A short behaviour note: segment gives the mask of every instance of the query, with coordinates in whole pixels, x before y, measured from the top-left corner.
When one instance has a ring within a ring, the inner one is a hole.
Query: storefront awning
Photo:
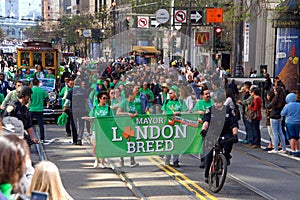
[[[154,47],[156,46],[133,46],[133,51],[139,53],[156,53],[160,52]]]

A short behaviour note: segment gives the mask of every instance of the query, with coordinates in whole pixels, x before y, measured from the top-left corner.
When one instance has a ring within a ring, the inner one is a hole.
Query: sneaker
[[[270,151],[267,152],[270,153],[279,153],[279,151],[274,149]]]
[[[200,166],[198,167],[202,169],[205,168],[205,163],[203,162],[201,162]]]
[[[228,159],[226,159],[227,165],[228,167],[230,164],[230,160]]]
[[[82,140],[80,138],[77,142],[77,145],[82,145]]]
[[[242,144],[248,144],[248,141],[246,140],[242,140]]]
[[[130,162],[130,167],[134,167],[139,166],[139,163],[133,162],[131,164]]]
[[[99,164],[97,160],[96,159],[93,165],[93,168],[98,168],[98,164]]]
[[[264,151],[270,151],[274,149],[272,148],[267,147],[262,150]]]
[[[71,133],[67,133],[67,136],[70,137],[71,135]]]
[[[175,168],[179,168],[180,166],[178,161],[176,162],[174,162],[173,165]]]
[[[169,161],[165,161],[165,165],[168,166],[170,166],[170,162]]]
[[[103,168],[105,168],[104,164],[100,163],[98,164],[99,168],[105,169]]]
[[[204,182],[207,183],[208,183],[208,177],[204,177]]]
[[[280,150],[279,153],[287,154],[285,153],[288,151],[284,150]]]

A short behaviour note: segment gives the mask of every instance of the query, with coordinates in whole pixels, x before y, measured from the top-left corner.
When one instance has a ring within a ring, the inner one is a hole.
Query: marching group
[[[299,156],[300,104],[296,102],[296,96],[293,92],[287,95],[282,82],[276,77],[273,85],[268,76],[264,86],[264,96],[261,95],[261,89],[249,82],[245,82],[242,88],[242,98],[234,80],[229,81],[222,74],[215,70],[204,69],[194,69],[189,64],[178,66],[166,67],[162,65],[157,66],[139,65],[126,59],[120,59],[106,67],[102,62],[96,68],[92,68],[85,62],[72,67],[65,67],[65,71],[58,82],[57,92],[62,99],[62,109],[68,116],[65,126],[67,135],[72,137],[73,145],[82,145],[83,134],[85,128],[91,135],[95,157],[94,167],[105,167],[105,159],[96,157],[95,129],[87,120],[97,117],[125,115],[132,117],[139,115],[162,114],[178,115],[182,113],[198,113],[202,127],[200,133],[207,141],[213,133],[217,133],[216,140],[221,136],[233,138],[224,144],[225,157],[229,166],[231,157],[230,153],[234,142],[238,142],[238,121],[241,117],[246,129],[246,139],[242,142],[254,148],[260,148],[261,142],[260,124],[264,105],[266,109],[266,123],[270,137],[270,143],[267,149],[269,153],[286,152],[286,138],[291,143],[292,155]],[[1,105],[3,116],[13,116],[21,120],[32,142],[36,142],[32,128],[32,115],[41,120],[44,102],[48,100],[47,93],[38,89],[38,76],[32,79],[32,87],[23,86],[21,81],[16,82],[15,91],[9,93],[11,100]],[[26,145],[17,137],[3,134],[0,139],[5,144],[9,141],[16,146],[1,145],[0,167],[0,192],[9,200],[11,191],[24,175],[27,164],[30,159]],[[27,189],[29,195],[32,190],[46,191],[56,199],[71,199],[62,186],[57,168],[52,162],[44,162],[37,165],[33,176],[31,186]],[[207,180],[208,170],[212,159],[212,153],[210,149],[202,158],[205,168],[205,180]],[[50,177],[52,173],[56,174],[57,180],[44,183],[39,182],[34,176],[40,176],[43,172],[45,177]],[[173,167],[179,167],[180,155],[173,155]],[[41,132],[41,140],[45,140],[46,136],[44,132],[42,121],[39,121]],[[7,153],[3,152],[11,152],[16,159],[6,159]],[[137,166],[135,158],[130,157],[130,166]],[[170,165],[171,155],[166,155],[165,165]],[[5,98],[7,89],[13,90],[15,88],[6,88],[1,92]],[[55,184],[53,191],[49,191],[47,185]],[[42,66],[36,74],[44,76]],[[120,166],[124,166],[124,159],[121,158]],[[11,170],[9,166],[15,166],[14,171],[5,171]],[[283,116],[285,120],[285,127],[282,126]],[[29,111],[26,106],[30,100]],[[63,196],[57,197],[58,193]],[[5,82],[4,77],[1,83]],[[5,74],[0,74],[0,78]],[[1,200],[6,198],[1,196]]]

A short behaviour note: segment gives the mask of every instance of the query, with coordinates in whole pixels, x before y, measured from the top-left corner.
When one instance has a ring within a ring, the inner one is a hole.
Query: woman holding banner
[[[98,117],[102,117],[113,116],[113,113],[109,106],[107,102],[108,98],[108,94],[105,92],[99,92],[97,96],[98,104],[93,108],[89,114],[89,117],[93,117],[97,118]],[[101,168],[105,168],[105,159],[103,158],[98,158],[96,154],[96,136],[95,129],[95,125],[94,123],[92,139],[93,148],[93,152],[95,156],[94,168],[100,167]]]

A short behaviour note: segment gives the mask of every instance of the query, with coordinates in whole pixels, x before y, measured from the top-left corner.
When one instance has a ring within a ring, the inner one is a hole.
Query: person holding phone
[[[26,194],[32,197],[31,199],[37,199],[38,196],[40,200],[48,196],[49,197],[45,199],[52,200],[73,200],[73,199],[68,193],[63,186],[58,167],[53,163],[49,161],[41,161],[40,163],[36,165],[35,171],[32,178],[31,184]]]

